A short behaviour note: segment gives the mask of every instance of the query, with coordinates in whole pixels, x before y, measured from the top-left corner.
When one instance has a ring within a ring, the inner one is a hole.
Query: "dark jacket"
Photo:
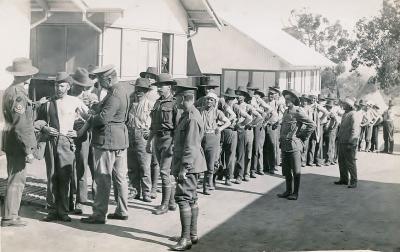
[[[341,144],[348,144],[357,145],[360,134],[361,128],[361,123],[362,119],[358,112],[355,111],[351,111],[346,113],[342,116],[341,126],[340,124],[339,130],[337,135],[338,141]]]
[[[178,176],[180,170],[184,168],[187,169],[186,173],[199,173],[203,172],[207,169],[206,164],[204,153],[201,144],[202,138],[204,134],[204,124],[201,116],[199,111],[193,106],[189,111],[183,112],[181,116],[178,124],[175,130],[174,137],[174,142],[175,146],[172,165],[171,172],[174,176]]]
[[[93,136],[92,143],[95,147],[108,150],[120,150],[128,148],[129,144],[128,135],[128,130],[125,124],[127,120],[129,104],[130,104],[129,94],[124,84],[118,83],[117,85],[113,86],[105,98],[100,102],[98,109],[99,113],[95,115],[91,118],[90,123],[93,129],[92,132]]]
[[[9,154],[16,154],[25,155],[32,154],[36,146],[36,141],[33,124],[33,111],[32,104],[28,97],[25,89],[20,85],[12,85],[6,89],[3,95],[3,113],[6,125],[3,132],[2,143],[2,150]]]
[[[283,115],[281,128],[280,135],[280,146],[282,151],[287,152],[292,152],[302,150],[304,146],[304,141],[306,141],[314,130],[316,126],[314,122],[307,116],[301,108],[295,106],[291,109],[287,108]]]
[[[151,118],[152,120],[150,129],[154,135],[161,131],[174,131],[176,125],[179,119],[178,110],[175,105],[175,100],[171,94],[170,96],[164,99],[159,98],[156,102],[151,113]]]

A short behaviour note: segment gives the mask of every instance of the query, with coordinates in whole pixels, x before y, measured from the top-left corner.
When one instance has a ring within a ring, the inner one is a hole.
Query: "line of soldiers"
[[[197,231],[198,205],[197,189],[200,183],[204,195],[210,195],[215,188],[216,179],[225,177],[225,185],[240,184],[267,172],[273,174],[280,164],[286,183],[286,190],[277,197],[298,200],[302,166],[309,165],[334,164],[339,158],[340,180],[334,183],[348,185],[350,173],[350,188],[357,187],[357,175],[355,154],[365,126],[362,122],[368,113],[357,112],[354,99],[346,98],[341,103],[332,97],[301,96],[294,90],[281,91],[271,86],[266,94],[250,83],[235,90],[228,88],[220,98],[215,92],[219,85],[210,81],[200,86],[206,95],[195,100],[197,88],[176,80],[166,73],[157,74],[157,69],[149,67],[133,85],[119,82],[114,65],[78,69],[71,76],[64,72],[58,73],[55,80],[56,96],[34,102],[30,101],[24,87],[38,70],[32,66],[29,59],[17,58],[8,70],[14,76],[14,82],[5,92],[3,106],[7,127],[3,146],[6,153],[9,174],[5,209],[2,226],[22,226],[26,224],[17,216],[26,177],[25,166],[36,158],[45,158],[48,179],[47,196],[48,214],[43,221],[71,221],[68,213],[82,214],[82,204],[87,204],[87,174],[91,173],[93,180],[92,186],[94,199],[93,214],[80,220],[89,224],[104,224],[107,219],[128,220],[128,182],[133,186],[130,197],[150,202],[157,197],[157,182],[161,176],[161,203],[153,213],[160,216],[179,207],[182,230],[181,237],[173,250],[186,250],[198,241]],[[389,109],[383,116],[386,127],[385,134],[393,137],[393,114],[389,103]],[[117,206],[114,213],[107,214],[111,185],[114,189],[114,195]],[[393,140],[388,140],[388,152],[393,145]]]

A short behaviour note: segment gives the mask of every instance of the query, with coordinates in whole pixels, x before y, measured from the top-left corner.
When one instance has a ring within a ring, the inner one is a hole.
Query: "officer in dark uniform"
[[[93,137],[92,142],[94,148],[95,166],[94,170],[95,174],[94,178],[95,182],[95,194],[93,206],[93,213],[90,217],[81,219],[81,222],[92,224],[104,224],[107,212],[111,186],[113,184],[115,199],[117,206],[115,212],[107,215],[107,219],[115,219],[124,220],[128,219],[128,208],[127,210],[128,196],[127,169],[126,150],[129,144],[127,127],[125,123],[127,120],[130,101],[130,94],[127,87],[118,82],[117,74],[114,65],[107,65],[92,71],[98,78],[100,85],[108,91],[106,97],[100,102],[96,113],[89,120],[92,130]],[[81,133],[82,132],[78,132],[78,137]]]
[[[290,200],[297,200],[300,185],[301,167],[301,152],[304,147],[304,143],[312,133],[316,126],[306,115],[302,109],[298,107],[300,104],[300,99],[295,90],[284,90],[282,93],[285,98],[287,108],[283,115],[280,136],[280,145],[282,152],[282,172],[285,177],[286,183],[286,192],[277,195],[281,198],[286,198]],[[294,182],[293,186],[294,186],[292,191],[292,182]]]
[[[176,205],[174,200],[175,190],[173,179],[170,174],[173,150],[173,137],[178,118],[178,110],[175,105],[175,100],[171,92],[171,86],[176,85],[176,81],[167,73],[160,73],[157,83],[152,84],[157,86],[158,92],[161,97],[157,100],[151,113],[151,119],[150,134],[147,142],[146,151],[149,153],[155,151],[158,163],[159,163],[162,182],[162,201],[160,206],[152,213],[159,215],[166,213],[169,210],[173,211],[176,210]],[[154,148],[152,148],[152,143],[154,143]]]
[[[195,90],[197,88],[183,85],[176,86],[176,101],[178,106],[183,109],[183,113],[175,130],[174,140],[175,148],[173,158],[172,173],[175,177],[177,181],[177,185],[175,199],[179,206],[182,231],[181,236],[177,244],[171,248],[172,250],[183,251],[191,248],[192,244],[198,243],[197,228],[197,221],[199,210],[197,203],[197,186],[198,174],[205,171],[207,169],[205,157],[201,144],[204,133],[204,124],[200,112],[195,108],[194,104]]]
[[[20,219],[18,215],[23,191],[26,181],[26,163],[31,163],[34,159],[33,152],[36,146],[36,141],[34,133],[32,104],[28,97],[27,91],[24,87],[25,84],[29,84],[31,77],[38,72],[37,68],[33,67],[31,61],[26,58],[18,58],[13,61],[13,65],[5,69],[14,76],[14,81],[5,91],[3,95],[3,113],[6,125],[4,130],[2,150],[6,153],[8,178],[5,198],[4,203],[4,214],[2,217],[1,226],[24,226],[27,224]]]

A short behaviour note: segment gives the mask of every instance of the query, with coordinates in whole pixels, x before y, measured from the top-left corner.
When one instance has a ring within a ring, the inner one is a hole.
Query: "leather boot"
[[[151,189],[150,196],[152,199],[156,199],[157,195],[157,191],[158,181],[160,174],[159,166],[156,164],[154,165],[152,165],[151,170],[152,168],[151,177],[152,186]]]
[[[191,219],[191,208],[189,207],[181,207],[180,205],[180,218],[182,231],[181,232],[181,236],[177,244],[171,247],[171,250],[176,251],[183,251],[191,249],[192,243],[190,239]]]
[[[172,185],[171,190],[170,198],[168,204],[168,210],[171,211],[175,211],[177,207],[176,201],[175,200],[175,196],[176,186],[174,185]]]
[[[171,188],[170,186],[168,187],[162,187],[162,199],[160,207],[157,208],[153,213],[153,214],[157,215],[161,215],[167,213],[168,211],[168,206],[171,193]]]
[[[208,195],[210,195],[211,194],[209,188],[209,180],[210,182],[209,173],[207,172],[204,173],[203,186],[203,194]]]
[[[197,222],[199,211],[198,205],[197,202],[192,205],[191,206],[191,219],[190,236],[192,244],[196,244],[198,243],[197,226]]]
[[[210,177],[210,190],[215,190],[215,187],[217,175],[212,173],[210,175],[211,179]]]
[[[285,179],[286,183],[286,191],[283,193],[276,195],[280,198],[286,198],[290,195],[292,194],[292,179],[285,178],[287,179]]]
[[[293,194],[292,194],[287,198],[290,200],[297,200],[298,196],[299,189],[300,185],[300,179],[301,175],[299,174],[295,175],[294,176],[294,189]]]

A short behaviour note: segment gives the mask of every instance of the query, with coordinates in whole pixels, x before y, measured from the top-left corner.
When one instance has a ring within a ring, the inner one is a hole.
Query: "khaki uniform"
[[[32,105],[23,86],[18,84],[8,87],[3,94],[3,113],[6,125],[3,133],[2,142],[3,142],[2,149],[6,154],[7,162],[7,172],[8,176],[6,194],[5,196],[3,220],[17,219],[21,200],[26,180],[26,168],[25,157],[33,152],[36,147],[36,141],[34,133],[33,120],[33,112]]]

